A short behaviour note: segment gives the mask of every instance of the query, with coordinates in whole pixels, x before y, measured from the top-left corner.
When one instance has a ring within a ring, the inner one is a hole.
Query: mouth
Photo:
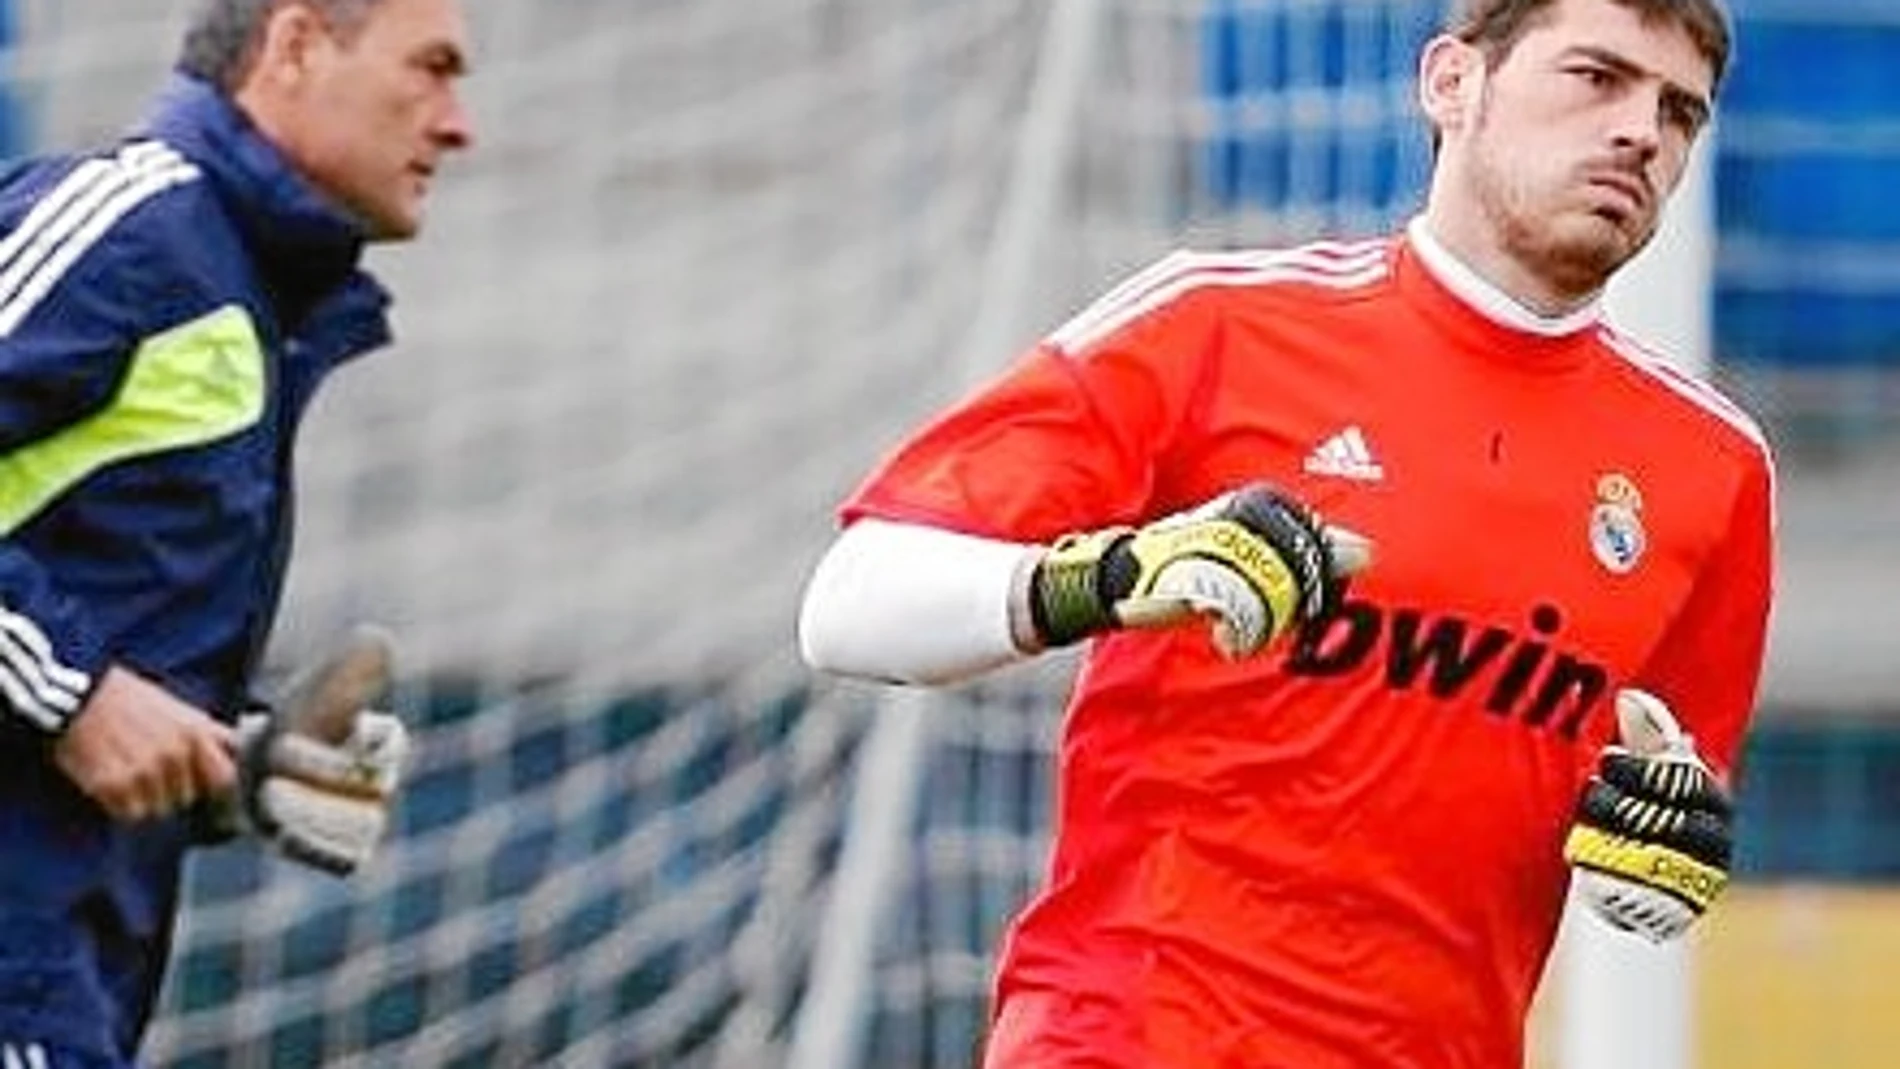
[[[435,168],[429,165],[417,163],[405,168],[409,179],[409,188],[412,196],[419,199],[428,196],[432,188]]]
[[[1650,201],[1647,185],[1638,178],[1621,172],[1595,172],[1586,176],[1586,183],[1591,189],[1605,192],[1621,204],[1621,209],[1614,213],[1620,216],[1639,215],[1646,211]]]

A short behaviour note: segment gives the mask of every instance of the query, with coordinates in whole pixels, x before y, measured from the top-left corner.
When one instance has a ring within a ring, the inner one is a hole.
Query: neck
[[[316,150],[305,132],[309,124],[301,116],[296,102],[274,93],[254,80],[232,93],[231,100],[253,128],[298,176],[327,199],[332,199],[332,193],[320,177],[316,165]]]
[[[1565,285],[1533,269],[1511,254],[1482,222],[1456,210],[1437,197],[1430,198],[1424,217],[1424,225],[1442,248],[1473,273],[1521,307],[1540,317],[1559,318],[1595,304],[1601,295],[1600,285],[1580,289]]]
[[[1488,273],[1459,249],[1451,244],[1437,228],[1430,211],[1410,222],[1406,235],[1427,270],[1449,291],[1484,316],[1504,326],[1529,333],[1550,336],[1566,335],[1592,325],[1599,317],[1598,295],[1547,308],[1528,300]]]

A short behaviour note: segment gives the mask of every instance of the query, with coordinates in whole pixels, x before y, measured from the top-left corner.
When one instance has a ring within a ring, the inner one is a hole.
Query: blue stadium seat
[[[1718,236],[1715,307],[1716,345],[1722,360],[1797,368],[1840,368],[1900,364],[1900,268],[1889,255],[1900,240],[1900,71],[1900,24],[1888,19],[1849,24],[1769,17],[1750,19],[1742,10],[1737,29],[1737,58],[1725,96],[1716,165]]]
[[[1216,0],[1208,5],[1201,32],[1201,79],[1213,130],[1197,161],[1201,187],[1217,206],[1302,211],[1336,222],[1343,206],[1393,215],[1414,210],[1426,169],[1427,145],[1422,122],[1410,102],[1409,76],[1417,49],[1435,28],[1441,10],[1436,2],[1396,0],[1384,5],[1272,5]]]

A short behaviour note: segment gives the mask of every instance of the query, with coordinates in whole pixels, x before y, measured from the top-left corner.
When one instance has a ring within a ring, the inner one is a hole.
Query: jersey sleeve
[[[975,535],[1024,541],[1047,541],[1069,531],[1140,519],[1146,513],[1161,457],[1191,425],[1206,388],[1219,319],[1215,292],[1191,289],[1159,303],[1132,302],[1112,291],[1032,350],[999,378],[940,414],[887,456],[841,507],[844,523],[865,516],[940,527]]]
[[[1634,683],[1663,697],[1695,738],[1699,752],[1725,777],[1732,773],[1756,702],[1764,655],[1772,589],[1774,511],[1772,466],[1764,449],[1745,474],[1731,512],[1726,533],[1711,560],[1704,567],[1684,608]]]
[[[111,659],[84,607],[62,590],[58,577],[17,537],[51,507],[42,487],[67,465],[89,417],[109,406],[119,391],[140,341],[204,291],[180,262],[165,255],[145,230],[129,218],[103,235],[72,262],[43,266],[11,290],[0,290],[0,715],[47,734],[59,734],[82,705]]]

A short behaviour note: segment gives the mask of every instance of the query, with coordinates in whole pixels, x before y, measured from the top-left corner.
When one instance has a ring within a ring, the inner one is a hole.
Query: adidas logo
[[[1309,473],[1366,482],[1378,482],[1384,478],[1383,468],[1373,456],[1359,427],[1353,424],[1324,440],[1304,461],[1304,470]]]

